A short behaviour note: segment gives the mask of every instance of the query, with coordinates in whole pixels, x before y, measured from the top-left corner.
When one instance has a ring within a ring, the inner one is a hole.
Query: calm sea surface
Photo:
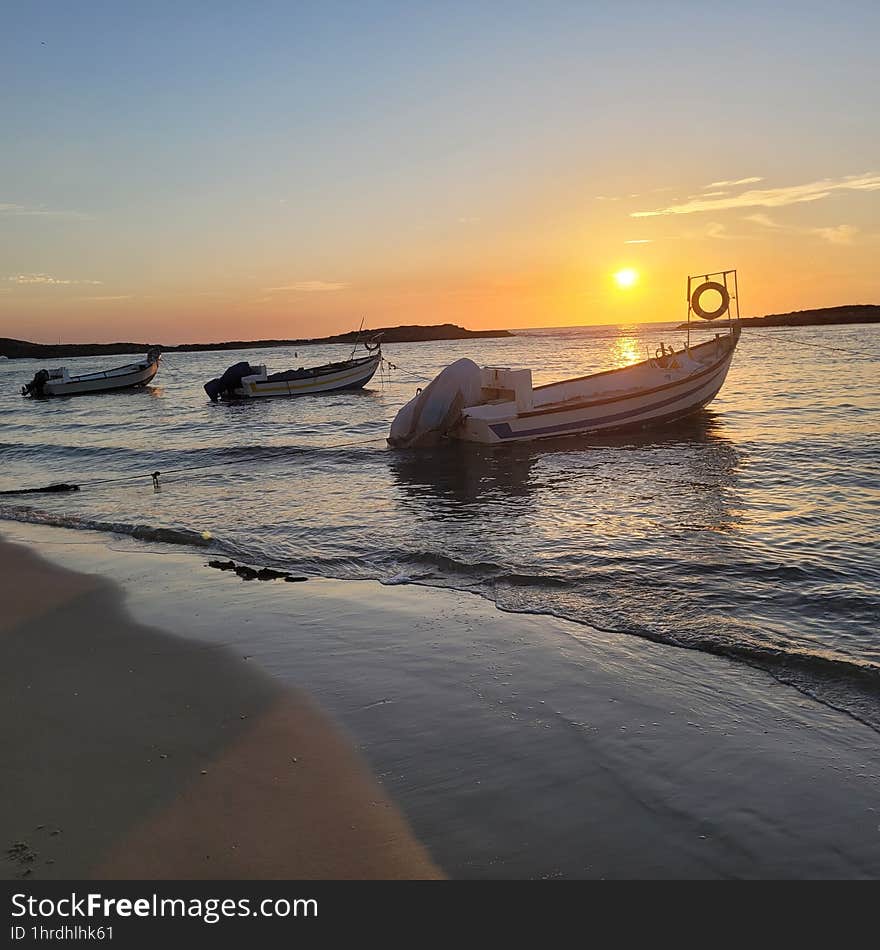
[[[726,385],[711,407],[689,423],[658,431],[592,441],[577,439],[493,448],[458,444],[427,451],[393,451],[384,444],[390,421],[419,384],[462,355],[486,364],[531,367],[537,384],[621,365],[684,336],[667,324],[522,331],[511,339],[388,345],[385,356],[399,366],[361,392],[227,405],[209,404],[201,384],[241,358],[280,370],[347,357],[348,346],[167,355],[150,389],[117,395],[29,401],[18,390],[45,362],[0,360],[0,490],[66,481],[83,484],[77,495],[0,497],[0,517],[119,532],[136,545],[152,539],[198,544],[209,531],[208,551],[304,574],[456,587],[481,594],[507,610],[552,613],[589,625],[735,657],[880,727],[880,371],[880,326],[745,330]],[[128,357],[67,359],[73,373],[125,363]],[[90,487],[88,482],[138,473],[142,479]],[[161,492],[153,492],[148,472],[163,471]]]

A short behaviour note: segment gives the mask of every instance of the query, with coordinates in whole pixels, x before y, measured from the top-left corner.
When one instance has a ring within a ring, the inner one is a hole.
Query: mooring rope
[[[80,491],[84,487],[92,488],[149,478],[157,489],[161,477],[207,471],[213,469],[230,467],[230,461],[219,461],[196,466],[188,466],[172,469],[138,473],[110,478],[91,480],[75,484],[71,483],[58,483],[41,487],[0,491],[0,496],[6,496],[45,493],[58,493]],[[327,445],[290,447],[297,454],[314,449],[334,450],[339,448],[386,442],[386,436]],[[247,462],[249,457],[245,456],[235,461]],[[269,475],[288,474],[286,473],[265,473]]]
[[[426,377],[420,376],[405,368],[398,364],[386,359],[384,359],[385,364],[391,369],[404,374],[409,377],[411,382],[412,381],[423,383],[431,381]]]
[[[880,356],[862,351],[835,346],[819,343],[810,342],[792,338],[786,334],[778,339],[784,339],[785,342],[825,350],[830,350],[860,357],[869,360],[875,360],[880,359]]]

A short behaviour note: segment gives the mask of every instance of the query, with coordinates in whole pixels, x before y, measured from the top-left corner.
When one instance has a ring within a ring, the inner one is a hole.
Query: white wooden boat
[[[28,395],[37,398],[45,397],[96,394],[141,387],[150,383],[158,372],[161,355],[158,348],[153,348],[141,361],[105,371],[76,375],[71,375],[66,367],[38,371],[31,382],[21,388],[22,395]]]
[[[265,397],[310,395],[362,388],[370,381],[380,365],[382,357],[379,347],[364,357],[268,375],[266,365],[252,366],[247,363],[234,364],[219,378],[210,381],[203,387],[213,402],[219,399],[245,399]]]
[[[485,368],[481,372],[483,402],[463,408],[460,420],[447,434],[452,438],[473,442],[496,443],[618,431],[627,428],[641,428],[677,421],[703,408],[715,397],[725,381],[741,333],[738,325],[731,334],[717,335],[710,341],[678,351],[664,346],[659,356],[630,366],[537,387],[531,385],[531,371]]]
[[[450,366],[400,411],[392,426],[389,443],[398,446],[434,445],[441,438],[492,444],[614,432],[627,429],[652,427],[677,421],[699,411],[716,397],[725,380],[741,335],[738,310],[724,331],[705,342],[690,346],[690,312],[709,320],[729,312],[730,302],[737,300],[735,270],[708,276],[692,291],[693,278],[688,278],[688,340],[677,350],[661,344],[654,357],[628,366],[535,387],[530,370],[477,366],[469,360],[460,360]],[[711,313],[702,307],[701,298],[708,289],[719,293],[723,304]],[[717,275],[721,282],[708,279]]]

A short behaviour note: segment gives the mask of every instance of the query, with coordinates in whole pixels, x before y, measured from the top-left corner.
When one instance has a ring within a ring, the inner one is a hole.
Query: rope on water
[[[385,359],[384,362],[389,368],[403,374],[412,381],[425,383],[430,381],[429,378],[418,375],[398,364]]]
[[[80,491],[80,486],[76,484],[62,483],[58,483],[43,487],[0,491],[0,495],[6,496],[9,495],[16,495],[40,493],[58,493]]]
[[[786,334],[783,338],[786,343],[792,343],[799,345],[816,348],[824,350],[831,350],[861,357],[870,360],[875,360],[880,359],[878,355],[856,350],[795,339],[790,337]]]
[[[150,478],[154,488],[158,491],[160,476],[183,475],[227,467],[231,464],[227,461],[194,466],[189,466],[161,471],[144,472],[111,478],[90,480],[79,484],[59,483],[42,487],[0,491],[0,496],[80,491],[84,486],[91,488]],[[385,442],[387,437],[382,436],[364,440],[358,440],[321,446],[311,446],[294,448],[297,453],[317,448],[331,450],[347,447]],[[248,461],[246,456],[238,461]],[[270,475],[288,473],[266,473]]]

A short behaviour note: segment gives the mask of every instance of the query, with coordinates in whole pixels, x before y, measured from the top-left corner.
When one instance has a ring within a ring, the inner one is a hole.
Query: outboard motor
[[[481,393],[481,372],[479,367],[470,359],[459,359],[448,366],[399,411],[391,426],[388,442],[393,447],[425,447],[435,445],[459,423],[463,408],[479,404]]]
[[[220,398],[232,394],[239,386],[244,377],[258,373],[258,369],[251,366],[246,360],[230,366],[220,378],[215,378],[204,384],[204,388],[211,401],[215,402]]]
[[[21,394],[24,396],[31,396],[37,398],[43,397],[45,394],[44,387],[50,376],[49,372],[44,369],[38,371],[35,375],[32,381],[21,388]]]

